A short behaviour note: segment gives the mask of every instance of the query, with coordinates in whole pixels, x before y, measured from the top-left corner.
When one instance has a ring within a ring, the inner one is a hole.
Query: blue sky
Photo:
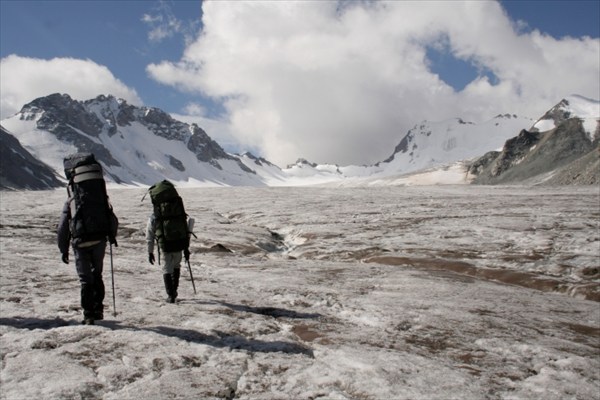
[[[2,59],[3,91],[12,95],[3,97],[3,109],[9,110],[10,99],[19,98],[15,81],[28,79],[21,66],[21,77],[8,79],[14,60],[7,57],[18,56],[19,66],[37,60],[62,59],[66,76],[76,67],[67,63],[70,58],[94,64],[86,73],[107,69],[106,89],[140,104],[157,107],[179,116],[198,117],[208,133],[226,145],[253,148],[267,156],[279,153],[310,152],[300,139],[312,126],[290,111],[299,104],[281,105],[307,86],[293,87],[278,76],[303,80],[310,65],[299,66],[300,76],[290,71],[290,65],[297,66],[293,56],[285,64],[276,58],[289,46],[298,46],[308,33],[320,38],[331,33],[329,27],[341,21],[340,30],[347,40],[359,42],[369,32],[368,21],[390,20],[400,27],[406,23],[407,7],[415,7],[415,14],[424,20],[422,27],[412,26],[412,40],[402,44],[403,59],[397,65],[407,65],[406,56],[424,59],[424,65],[415,61],[415,68],[426,68],[424,80],[432,80],[422,90],[392,79],[374,87],[378,94],[368,104],[389,103],[389,98],[404,92],[402,100],[428,89],[440,96],[447,96],[449,105],[460,96],[474,116],[484,90],[490,90],[489,97],[501,96],[509,89],[516,93],[481,111],[481,116],[497,107],[516,103],[515,96],[523,96],[526,84],[512,80],[525,73],[521,71],[505,71],[505,62],[473,41],[474,32],[463,33],[460,13],[446,20],[435,12],[436,5],[430,2],[405,2],[392,10],[359,2],[343,7],[345,15],[332,15],[325,2],[286,2],[307,14],[306,21],[280,24],[273,3],[243,5],[242,1],[203,5],[200,1],[24,1],[0,0],[0,55]],[[547,47],[554,57],[555,40],[566,45],[571,37],[577,46],[577,55],[591,47],[590,62],[592,71],[600,29],[600,1],[541,1],[501,1],[500,5],[512,27],[511,36],[497,45],[531,41],[531,48]],[[363,130],[373,127],[368,143],[380,148],[367,159],[337,156],[337,163],[378,161],[394,144],[392,139],[419,120],[397,119],[391,109],[376,115],[365,115],[355,125]],[[365,64],[374,62],[366,52],[373,43],[375,53],[380,43],[370,42],[365,48],[364,60],[352,66],[354,74],[322,75],[323,82],[339,81],[340,88],[349,88],[356,81],[358,86],[334,98],[331,89],[322,97],[338,108],[340,103],[359,95],[366,82],[380,79],[380,74]],[[468,11],[464,24],[473,17],[482,32],[506,22],[494,2],[447,2]],[[280,46],[264,68],[261,51],[245,54],[256,42],[273,43],[286,34],[291,38]],[[430,109],[421,106],[422,114],[407,111],[407,115],[432,119],[449,117],[458,110],[433,104]],[[315,57],[319,65],[332,53],[346,51],[347,45],[337,41],[321,55],[317,38],[306,58]],[[549,105],[560,97],[564,87],[538,91]],[[345,121],[324,121],[329,132],[348,130]],[[242,131],[250,123],[243,118],[249,114],[260,117],[252,133]],[[352,155],[363,147],[357,127],[353,149],[343,150]],[[214,23],[204,31],[201,20],[205,7]],[[598,99],[598,82],[592,80],[587,96]],[[397,60],[384,61],[384,55],[377,61],[382,69],[393,68]],[[441,32],[431,35],[431,21],[442,21]],[[305,98],[321,98],[317,88],[309,87]],[[575,92],[586,85],[578,81],[571,84]],[[347,104],[348,113],[355,106],[362,111],[364,104]],[[448,114],[431,115],[432,110],[446,109]],[[372,122],[390,118],[389,125]],[[542,41],[534,35],[537,30],[545,35]],[[372,40],[385,41],[387,33],[382,31],[380,38]],[[318,112],[305,103],[306,112]],[[391,126],[400,125],[397,132],[389,132]],[[78,91],[65,84],[65,92]],[[402,42],[404,32],[394,32]],[[321,153],[313,152],[315,158],[325,156]],[[351,48],[349,55],[362,51]],[[396,44],[381,53],[400,47]],[[269,87],[270,98],[262,91]],[[426,104],[433,103],[430,98],[422,100]],[[463,36],[468,34],[471,38],[470,44]],[[421,46],[410,48],[416,40]],[[358,31],[363,21],[365,32]],[[389,17],[396,13],[397,23]],[[593,39],[583,42],[584,35]],[[498,32],[507,32],[501,25]],[[312,154],[297,154],[309,158]],[[561,53],[559,59],[569,58]],[[525,104],[527,99],[517,98]]]
[[[173,2],[108,0],[104,1],[37,1],[29,0],[21,1],[1,0],[1,19],[0,54],[2,58],[11,54],[46,59],[58,57],[71,57],[92,60],[109,68],[116,77],[136,90],[147,105],[162,108],[166,111],[177,111],[192,98],[185,93],[175,91],[148,78],[145,69],[148,64],[166,59],[175,60],[182,56],[185,45],[184,32],[178,32],[159,41],[149,40],[149,34],[153,26],[142,21],[144,15],[166,15],[169,11],[174,18],[186,25],[183,29],[191,29],[185,34],[197,34],[201,25],[201,3],[197,1],[177,1]]]

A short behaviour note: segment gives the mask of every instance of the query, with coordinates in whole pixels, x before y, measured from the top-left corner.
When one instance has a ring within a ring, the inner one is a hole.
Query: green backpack
[[[174,252],[181,251],[189,247],[189,235],[186,215],[182,199],[178,194],[173,184],[166,179],[148,188],[153,205],[156,222],[155,236],[160,248],[164,252]]]

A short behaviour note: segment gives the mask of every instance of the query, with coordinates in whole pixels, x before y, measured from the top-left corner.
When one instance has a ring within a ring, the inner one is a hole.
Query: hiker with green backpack
[[[163,259],[162,266],[163,279],[168,303],[175,303],[177,299],[182,257],[182,252],[189,266],[189,238],[191,233],[188,228],[188,222],[182,199],[171,182],[164,180],[148,188],[153,206],[153,211],[148,220],[146,230],[146,236],[148,252],[148,259],[151,265],[157,260],[154,255],[155,243],[158,243],[158,261],[161,265],[161,254]]]

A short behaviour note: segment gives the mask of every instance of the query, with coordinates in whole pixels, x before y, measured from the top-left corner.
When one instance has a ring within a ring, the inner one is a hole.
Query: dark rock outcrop
[[[0,127],[0,189],[4,189],[19,190],[23,189],[32,190],[43,190],[61,187],[65,185],[56,175],[52,168],[38,160],[22,146],[18,140],[7,131],[4,127]]]
[[[599,153],[597,140],[592,141],[584,130],[580,119],[576,118],[563,119],[556,128],[545,132],[530,132],[523,129],[517,137],[507,141],[502,151],[488,153],[471,164],[469,173],[476,176],[473,183],[482,184],[544,183],[549,184],[593,184],[599,181],[598,161]]]

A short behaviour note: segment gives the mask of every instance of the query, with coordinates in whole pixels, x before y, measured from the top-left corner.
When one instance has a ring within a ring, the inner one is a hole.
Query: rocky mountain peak
[[[300,159],[297,159],[296,163],[288,165],[287,167],[288,169],[294,167],[294,166],[298,166],[302,167],[303,166],[307,166],[312,168],[316,168],[318,165],[318,164],[311,162],[303,158],[298,158]]]
[[[250,152],[246,152],[241,155],[248,158],[253,161],[256,165],[261,166],[267,166],[274,167],[276,166],[264,158],[262,157],[258,157],[253,154]]]
[[[553,120],[555,123],[557,125],[570,118],[571,116],[571,111],[569,108],[570,102],[566,99],[562,99],[560,102],[544,114],[540,119],[543,120]]]

